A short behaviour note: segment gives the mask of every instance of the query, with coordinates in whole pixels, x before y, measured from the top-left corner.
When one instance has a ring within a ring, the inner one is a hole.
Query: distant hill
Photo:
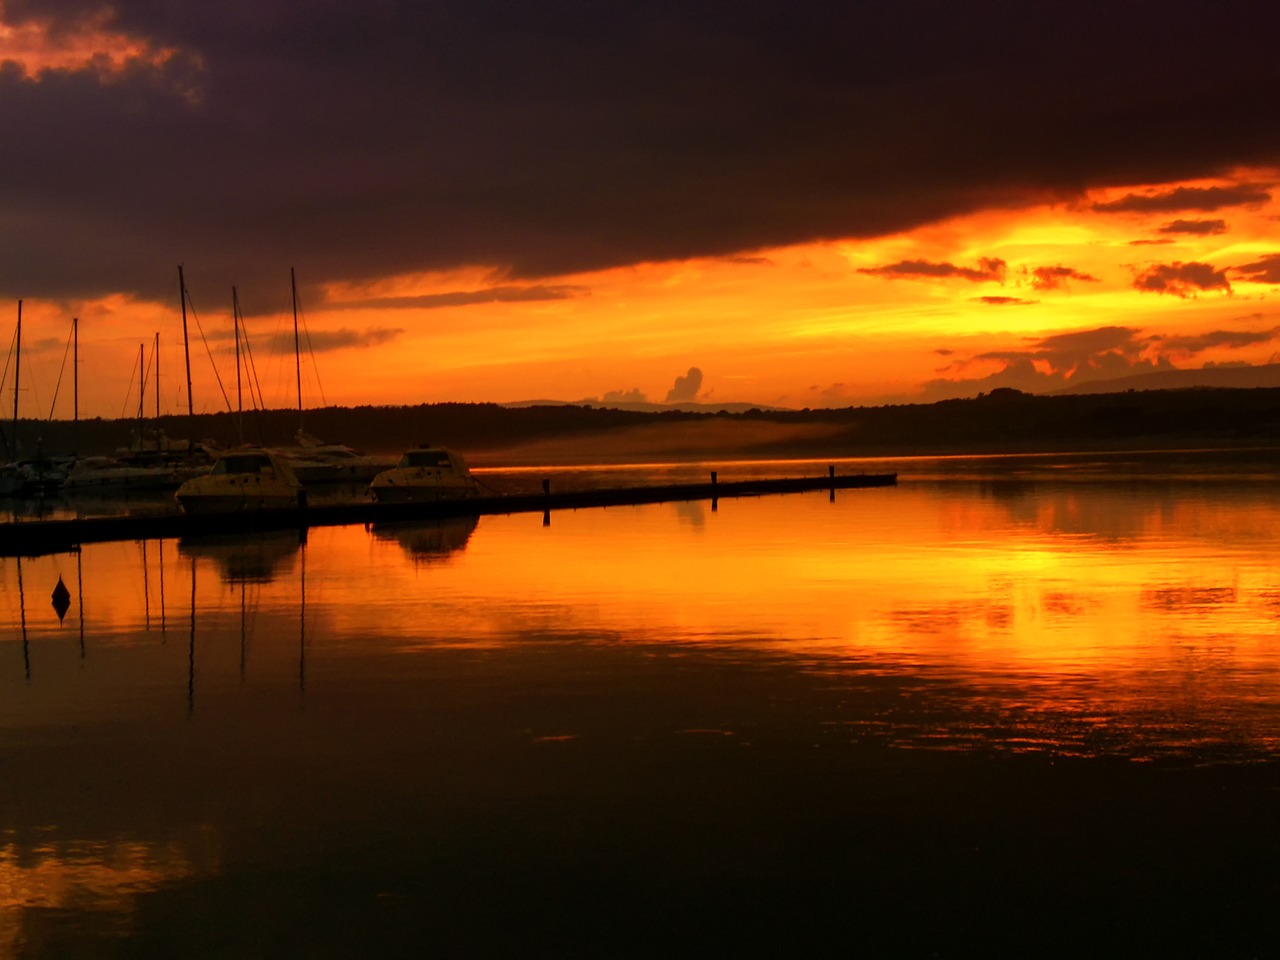
[[[755,410],[772,412],[789,409],[785,408],[745,402],[710,403],[687,402],[683,403],[611,402],[589,399],[570,401],[539,399],[502,403],[502,407],[512,409],[547,406],[571,406],[610,410],[651,413],[683,412],[688,413],[744,413]]]
[[[1245,389],[1198,387],[1187,389],[1140,389],[1158,380],[1133,378],[1136,387],[1107,393],[1043,396],[1001,387],[979,397],[930,403],[806,410],[687,411],[668,409],[652,412],[564,404],[512,407],[493,404],[440,403],[393,407],[332,407],[305,411],[306,431],[325,440],[352,443],[372,453],[395,453],[425,441],[453,447],[480,465],[652,462],[956,453],[993,453],[1103,449],[1179,449],[1208,446],[1280,446],[1280,387]],[[36,450],[108,453],[131,440],[136,420],[20,421],[15,432],[24,455]],[[240,418],[224,413],[186,417],[164,416],[147,424],[176,439],[194,438],[231,446],[239,442]],[[244,416],[244,438],[262,444],[291,444],[300,419],[296,410],[272,410]],[[14,450],[14,424],[0,426],[1,446]],[[1230,368],[1187,373],[1240,373]]]
[[[1254,366],[1235,366],[1213,367],[1191,370],[1167,370],[1118,378],[1090,381],[1045,394],[1049,396],[1118,393],[1130,391],[1144,391],[1201,388],[1280,388],[1280,363]]]

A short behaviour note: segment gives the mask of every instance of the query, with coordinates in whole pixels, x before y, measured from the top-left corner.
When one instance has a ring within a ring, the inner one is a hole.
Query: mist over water
[[[865,471],[897,470],[899,487],[741,499],[519,515],[199,540],[86,545],[80,554],[0,561],[7,626],[0,654],[0,956],[312,955],[609,956],[757,954],[835,944],[883,955],[1077,952],[1085,942],[1112,953],[1152,946],[1234,955],[1263,942],[1280,863],[1275,798],[1280,787],[1280,507],[1270,455],[1203,454],[866,461]],[[709,464],[550,470],[554,488],[703,479]],[[723,478],[825,473],[825,463],[719,465]],[[480,476],[507,490],[540,483],[548,472],[494,470]],[[73,597],[61,623],[49,597],[60,576]]]

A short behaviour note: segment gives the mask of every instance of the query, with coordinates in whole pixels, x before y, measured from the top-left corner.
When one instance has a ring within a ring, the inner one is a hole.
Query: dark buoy
[[[53,609],[58,614],[60,623],[62,622],[70,606],[71,600],[71,596],[60,575],[58,581],[51,595]]]

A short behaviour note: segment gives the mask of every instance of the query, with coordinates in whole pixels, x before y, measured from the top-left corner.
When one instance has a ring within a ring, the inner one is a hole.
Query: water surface
[[[1132,456],[897,460],[898,488],[562,512],[429,524],[334,528],[247,538],[89,545],[80,553],[0,562],[8,628],[0,640],[0,956],[566,956],[919,955],[1176,952],[1249,956],[1265,940],[1280,879],[1280,566],[1280,499],[1266,454],[1247,461],[1206,455]],[[706,464],[553,471],[554,484],[702,479]],[[720,467],[720,475],[799,475],[817,464]],[[493,472],[509,489],[540,482],[547,470]],[[60,576],[73,596],[61,623],[48,598]]]

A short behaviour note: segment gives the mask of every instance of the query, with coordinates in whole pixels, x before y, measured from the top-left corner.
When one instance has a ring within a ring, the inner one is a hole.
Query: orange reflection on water
[[[174,685],[254,673],[301,681],[328,663],[457,647],[500,649],[542,642],[633,645],[712,652],[726,664],[764,653],[831,676],[894,675],[928,686],[914,702],[936,705],[949,736],[967,725],[1012,744],[1023,734],[1075,742],[1098,734],[1140,740],[1167,714],[1210,738],[1241,737],[1270,751],[1279,731],[1261,706],[1280,697],[1280,576],[1272,561],[1280,544],[1280,509],[1267,484],[913,482],[893,488],[786,496],[573,511],[488,517],[449,524],[312,529],[304,545],[292,533],[243,543],[167,544],[163,568],[153,543],[144,566],[140,544],[87,546],[82,557],[89,647],[157,645],[158,579],[165,572],[164,629],[191,644],[171,643],[147,661]],[[74,636],[78,596],[66,623],[58,628],[45,598],[58,573],[71,583],[67,557],[27,561],[26,584],[40,597],[27,629],[34,639]],[[80,709],[92,696],[67,665],[36,708]],[[915,720],[904,726],[904,746],[928,741]],[[18,691],[16,652],[0,685]],[[6,568],[6,598],[13,607],[12,569]],[[38,649],[37,669],[53,655]],[[1166,742],[1192,733],[1164,732]]]
[[[25,948],[38,950],[41,937],[38,929],[42,915],[56,920],[55,911],[80,911],[110,918],[119,936],[127,934],[136,896],[197,874],[197,869],[187,853],[175,844],[161,845],[125,840],[111,842],[96,841],[48,842],[27,848],[14,843],[0,844],[0,956],[25,956]]]

